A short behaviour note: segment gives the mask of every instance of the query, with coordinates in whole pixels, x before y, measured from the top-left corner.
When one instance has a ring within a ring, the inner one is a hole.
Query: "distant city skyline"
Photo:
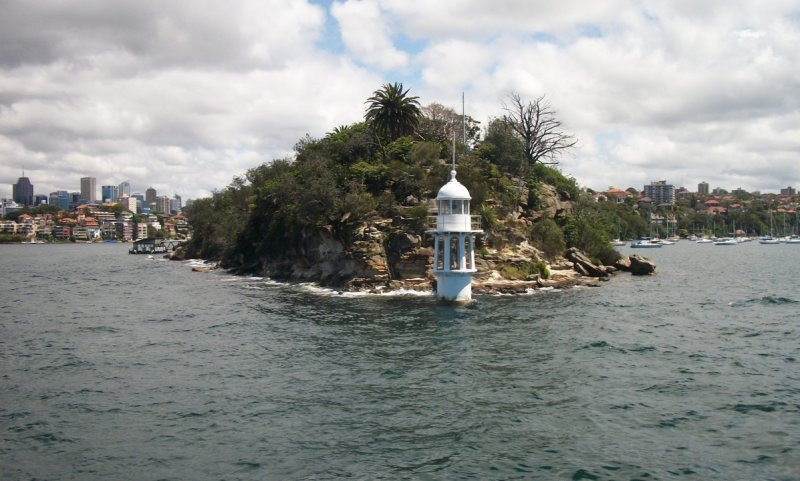
[[[16,177],[7,185],[0,186],[0,198],[5,199],[13,199],[14,193],[14,185],[18,183],[19,179],[26,178],[34,187],[34,196],[42,195],[47,196],[53,193],[61,191],[66,191],[72,193],[84,193],[84,189],[94,189],[95,193],[94,201],[98,202],[102,202],[102,188],[110,185],[116,188],[119,196],[125,195],[130,196],[136,193],[144,195],[148,188],[153,188],[160,193],[168,192],[172,195],[178,195],[177,191],[172,191],[168,186],[161,189],[153,186],[165,185],[160,183],[150,183],[144,182],[141,188],[133,189],[129,180],[124,180],[117,183],[108,182],[95,176],[87,175],[80,175],[75,177],[74,182],[65,182],[62,178],[56,189],[48,189],[29,175],[29,171],[21,170],[18,177]],[[84,185],[90,179],[94,179],[94,187],[90,186],[88,183]]]
[[[604,192],[610,188],[626,189],[631,188],[644,192],[655,183],[666,182],[676,190],[682,188],[700,194],[709,194],[720,190],[731,191],[742,187],[722,186],[712,186],[703,180],[695,184],[693,189],[684,185],[679,185],[665,181],[652,181],[641,186],[612,184],[603,189],[591,189],[600,192]],[[92,201],[101,203],[105,201],[104,193],[106,188],[114,188],[118,198],[125,196],[141,195],[148,204],[156,204],[159,191],[151,186],[146,189],[132,189],[129,181],[123,181],[116,185],[101,185],[101,195]],[[27,177],[19,177],[12,187],[22,178],[27,178],[32,188],[34,197],[41,196],[47,197],[62,191],[84,194],[84,187],[91,189],[88,183],[93,178],[96,191],[96,177],[79,177],[79,188],[75,190],[69,189],[59,189],[45,193],[39,192],[33,186],[33,182]],[[772,193],[786,195],[792,195],[785,192],[796,192],[797,188],[791,185],[787,186],[777,186],[773,189],[763,191],[742,189],[749,192]],[[0,195],[0,198],[12,199],[14,194],[12,189],[12,196]],[[182,196],[172,192],[172,197],[182,198]],[[86,187],[83,182],[87,182]],[[192,199],[187,197],[187,201]],[[702,191],[704,186],[706,190]]]
[[[124,196],[131,196],[134,194],[140,194],[144,196],[149,189],[153,189],[155,193],[161,192],[149,185],[147,189],[136,190],[132,190],[130,182],[124,180],[118,184],[111,185],[105,184],[100,187],[100,195],[98,198],[97,177],[85,176],[76,179],[76,185],[72,188],[60,188],[46,192],[36,187],[34,182],[28,175],[22,175],[14,180],[8,188],[10,195],[0,194],[0,198],[7,199],[14,199],[14,186],[22,179],[26,179],[29,188],[33,189],[33,196],[48,196],[55,193],[63,191],[71,193],[80,193],[85,200],[89,201],[102,203],[104,199],[103,195],[106,188],[113,188],[116,193],[115,199]],[[86,192],[94,192],[94,196],[90,199],[85,197]],[[176,192],[169,192],[173,196],[182,197]]]

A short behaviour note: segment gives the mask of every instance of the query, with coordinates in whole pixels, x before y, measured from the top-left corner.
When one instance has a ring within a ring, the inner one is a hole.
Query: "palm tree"
[[[331,138],[339,136],[346,135],[351,132],[352,126],[343,124],[334,128],[333,131],[326,134],[326,138]]]
[[[409,89],[404,91],[402,83],[387,84],[383,85],[381,89],[374,92],[372,97],[366,100],[367,108],[365,118],[377,132],[388,135],[390,141],[396,140],[400,136],[413,134],[418,124],[421,113],[417,96],[408,96]]]

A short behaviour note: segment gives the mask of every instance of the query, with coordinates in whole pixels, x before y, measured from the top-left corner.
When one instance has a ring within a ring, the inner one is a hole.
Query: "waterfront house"
[[[57,239],[69,239],[72,235],[72,228],[68,225],[63,224],[59,224],[55,226],[54,225],[52,233],[53,237]]]
[[[17,232],[17,222],[10,220],[0,220],[0,233],[13,234]]]

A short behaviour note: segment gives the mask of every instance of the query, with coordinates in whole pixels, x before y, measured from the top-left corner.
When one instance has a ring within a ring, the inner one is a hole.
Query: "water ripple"
[[[774,258],[756,245],[733,261],[679,244],[658,253],[659,275],[642,280],[619,276],[601,287],[528,296],[480,297],[466,309],[438,306],[427,297],[344,296],[307,286],[286,286],[263,279],[233,277],[223,272],[198,274],[182,263],[150,262],[109,246],[53,246],[47,259],[26,257],[19,246],[9,246],[0,265],[5,322],[0,323],[0,433],[0,479],[132,480],[137,479],[626,479],[794,479],[800,426],[800,377],[794,368],[800,355],[793,270],[800,258]],[[150,279],[135,292],[104,274],[113,272]],[[24,291],[9,283],[16,271],[33,274]],[[83,292],[101,292],[114,303],[82,301]],[[687,275],[686,266],[697,266],[704,275]],[[732,285],[730,279],[743,279],[740,269],[753,278]],[[31,299],[40,292],[47,302]]]

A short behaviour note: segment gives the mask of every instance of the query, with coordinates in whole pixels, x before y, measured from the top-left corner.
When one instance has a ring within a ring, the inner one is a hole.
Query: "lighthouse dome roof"
[[[456,179],[456,171],[452,169],[450,181],[441,187],[436,198],[438,200],[456,199],[457,200],[469,200],[471,197],[466,187],[458,181]]]

